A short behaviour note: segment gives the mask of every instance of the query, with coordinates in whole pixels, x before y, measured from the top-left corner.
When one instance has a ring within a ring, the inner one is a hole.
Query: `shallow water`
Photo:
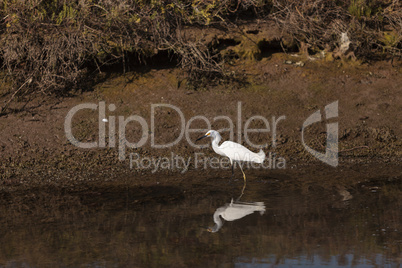
[[[400,182],[381,183],[376,185],[360,184],[353,189],[326,189],[318,185],[310,185],[288,190],[277,186],[275,181],[264,180],[249,182],[240,201],[236,201],[241,192],[241,185],[230,193],[222,190],[227,181],[221,180],[209,188],[209,194],[187,194],[179,188],[160,186],[152,186],[152,192],[165,192],[164,197],[145,202],[132,197],[138,189],[123,188],[113,193],[97,191],[70,194],[42,195],[38,193],[21,197],[34,201],[29,204],[11,204],[2,210],[0,230],[0,267],[239,267],[292,267],[296,266],[335,267],[401,267],[402,231],[401,197],[402,189]],[[231,214],[233,221],[223,221],[223,225],[213,233],[206,230],[215,225],[213,217],[215,211],[226,212],[226,217],[230,217],[228,207],[232,209]],[[252,210],[258,211],[245,216]],[[195,185],[193,193],[197,192]]]

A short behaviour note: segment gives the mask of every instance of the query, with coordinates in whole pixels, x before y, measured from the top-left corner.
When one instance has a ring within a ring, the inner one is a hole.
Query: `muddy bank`
[[[188,168],[196,171],[195,154],[199,153],[206,158],[215,156],[207,142],[203,142],[204,148],[195,148],[192,144],[203,132],[192,132],[187,136],[186,127],[193,129],[208,129],[208,120],[212,129],[222,130],[223,139],[241,140],[244,145],[252,149],[252,144],[267,145],[264,149],[272,162],[279,159],[286,164],[281,166],[289,170],[295,164],[316,164],[320,162],[307,151],[305,145],[324,154],[326,145],[326,124],[338,122],[339,150],[339,167],[356,163],[379,165],[376,163],[400,163],[402,155],[401,124],[402,101],[401,86],[402,82],[401,67],[395,62],[379,62],[372,64],[321,59],[313,60],[281,53],[274,53],[256,61],[238,60],[230,67],[233,72],[246,70],[247,75],[242,84],[227,84],[189,89],[186,85],[186,80],[178,69],[149,69],[123,75],[115,74],[96,86],[93,91],[74,96],[57,99],[52,97],[40,96],[29,102],[15,103],[16,112],[2,117],[0,121],[1,181],[3,186],[20,185],[31,181],[42,182],[60,181],[78,178],[83,181],[96,177],[112,177],[122,173],[149,174],[153,169],[147,168],[138,170],[130,164],[129,154],[142,158],[172,157],[179,156],[190,161]],[[105,102],[105,117],[116,121],[115,125],[100,122],[99,109],[83,109],[74,114],[71,123],[71,132],[76,140],[84,143],[97,142],[96,148],[86,149],[75,146],[66,136],[65,125],[67,115],[73,108],[83,103],[101,106]],[[324,106],[337,101],[339,113],[336,118],[324,121]],[[307,118],[317,110],[321,111],[323,120],[304,129],[302,127]],[[126,122],[125,129],[119,129],[119,120],[126,120],[130,116],[139,116],[141,121]],[[167,168],[156,170],[162,174],[178,173],[186,170],[178,168],[172,171]],[[152,145],[152,135],[154,144],[162,145],[178,141],[172,146],[163,150]],[[248,139],[244,138],[245,125],[248,129],[264,129],[268,131],[248,132]],[[122,134],[135,148],[129,148],[121,143]],[[303,67],[288,63],[304,61]],[[98,137],[104,126],[105,136]],[[266,119],[265,121],[252,117],[257,115]],[[300,137],[304,131],[304,145]],[[154,117],[154,129],[150,118]],[[270,170],[281,168],[272,166]]]

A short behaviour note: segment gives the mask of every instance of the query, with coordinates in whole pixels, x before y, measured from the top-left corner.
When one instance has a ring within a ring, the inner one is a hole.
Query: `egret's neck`
[[[212,232],[216,232],[222,227],[223,223],[220,217],[221,212],[216,211],[213,216],[214,221],[216,226],[212,227]]]
[[[222,138],[221,137],[218,132],[214,138],[213,137],[212,143],[212,147],[215,152],[219,154],[221,154],[220,150],[219,149],[219,144]]]
[[[220,145],[219,144],[222,138],[219,133],[216,133],[215,136],[212,141],[213,145],[215,143],[216,145]]]

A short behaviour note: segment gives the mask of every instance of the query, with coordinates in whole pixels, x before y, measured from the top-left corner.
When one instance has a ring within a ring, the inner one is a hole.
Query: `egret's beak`
[[[212,233],[212,228],[210,227],[203,227],[201,228],[207,231]]]
[[[198,141],[206,137],[208,137],[208,135],[205,135],[201,137],[196,140],[197,141]]]

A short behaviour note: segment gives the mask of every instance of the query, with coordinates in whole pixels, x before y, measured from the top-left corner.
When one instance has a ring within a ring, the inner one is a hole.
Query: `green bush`
[[[349,6],[348,10],[351,15],[359,19],[361,19],[362,16],[366,17],[370,17],[372,13],[372,8],[370,4],[371,3],[369,0],[369,3],[365,3],[368,1],[364,0],[351,0],[350,6]]]

